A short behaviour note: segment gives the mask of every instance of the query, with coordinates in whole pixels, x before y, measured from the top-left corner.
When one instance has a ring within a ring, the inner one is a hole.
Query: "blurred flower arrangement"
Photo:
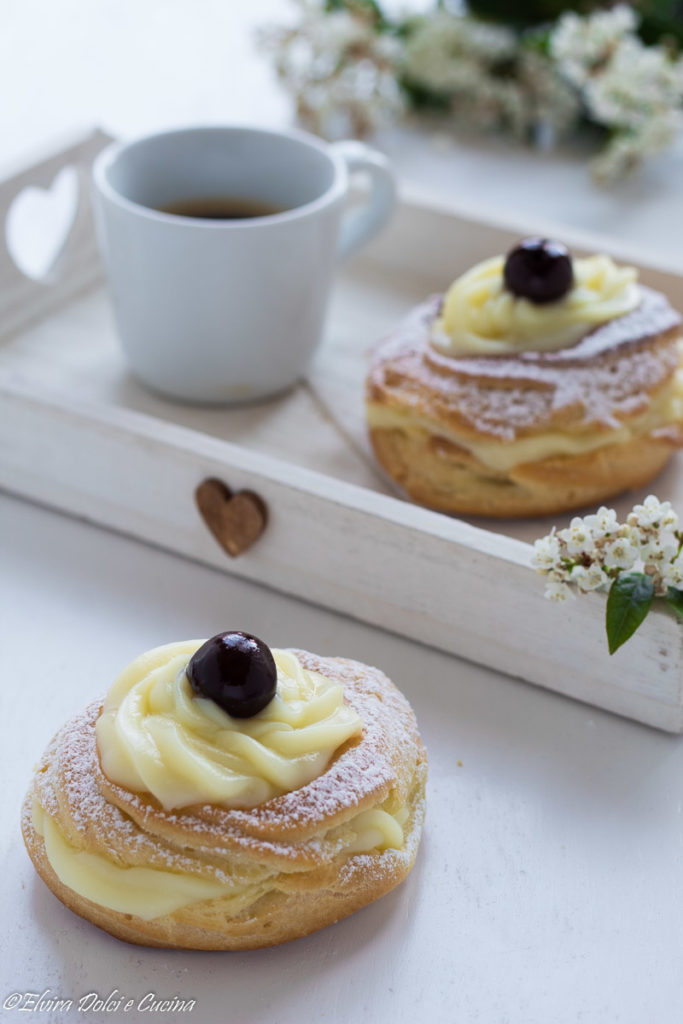
[[[683,34],[683,13],[674,9],[678,0],[654,0],[636,5],[565,4],[554,0],[539,0],[511,5],[492,0],[471,0],[466,8],[452,8],[441,0],[427,13],[390,18],[378,0],[297,0],[298,23],[262,32],[263,43],[273,55],[278,76],[295,99],[298,118],[309,129],[327,138],[369,135],[384,125],[411,114],[434,124],[500,132],[545,148],[564,138],[592,132],[601,145],[591,167],[598,182],[612,183],[673,143],[683,127],[683,60],[678,53]]]

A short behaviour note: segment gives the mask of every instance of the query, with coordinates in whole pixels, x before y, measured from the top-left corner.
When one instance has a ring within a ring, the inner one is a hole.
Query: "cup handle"
[[[345,141],[334,144],[334,148],[346,163],[350,175],[359,171],[366,174],[370,177],[370,190],[366,201],[358,208],[348,211],[342,218],[338,247],[339,259],[345,259],[359,248],[384,226],[392,214],[396,200],[396,182],[390,163],[384,155],[362,143],[354,141]]]

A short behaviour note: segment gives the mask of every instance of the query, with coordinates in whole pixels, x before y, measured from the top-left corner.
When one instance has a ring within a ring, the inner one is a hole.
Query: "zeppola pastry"
[[[479,263],[452,284],[445,296],[432,297],[414,310],[374,352],[367,384],[367,417],[371,442],[380,463],[414,500],[445,512],[503,517],[547,514],[595,504],[626,489],[643,486],[659,472],[683,440],[683,390],[681,318],[663,295],[639,284],[635,269],[617,266],[606,254],[573,260],[563,245],[543,239],[526,239],[507,255]]]
[[[134,659],[114,683],[104,700],[95,701],[59,731],[42,757],[23,807],[22,828],[27,849],[41,878],[68,908],[119,938],[142,945],[198,949],[250,949],[298,938],[336,921],[387,893],[407,876],[415,860],[423,823],[426,757],[409,703],[380,670],[341,658],[324,658],[299,650],[272,650],[250,634],[231,632],[203,641],[172,643]]]

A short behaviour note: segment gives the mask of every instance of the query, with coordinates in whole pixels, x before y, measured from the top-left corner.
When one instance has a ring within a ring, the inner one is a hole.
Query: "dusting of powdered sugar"
[[[98,771],[93,769],[96,759],[94,724],[100,712],[102,702],[98,700],[76,716],[59,732],[46,751],[39,766],[34,785],[35,797],[45,813],[56,820],[68,841],[76,846],[104,856],[122,866],[136,864],[203,875],[218,879],[228,886],[242,883],[238,872],[224,872],[211,863],[204,863],[186,854],[184,850],[141,830],[132,819],[103,797],[97,783]]]
[[[433,296],[410,313],[398,329],[375,348],[368,383],[368,400],[405,409],[448,425],[461,426],[504,441],[557,424],[571,423],[572,428],[618,427],[622,419],[648,410],[651,393],[669,379],[681,361],[680,342],[676,335],[682,318],[661,294],[642,287],[642,302],[637,309],[591,331],[572,347],[553,352],[534,352],[493,356],[450,357],[431,345],[431,332],[442,303],[441,296]]]
[[[227,884],[241,885],[271,877],[274,870],[300,870],[335,861],[344,851],[339,829],[361,809],[380,805],[396,792],[405,800],[425,762],[412,710],[405,699],[379,670],[342,659],[326,659],[301,651],[293,651],[305,668],[322,673],[343,686],[346,699],[363,721],[362,735],[347,742],[327,770],[306,786],[248,810],[230,810],[206,804],[166,813],[151,796],[128,792],[105,778],[99,762],[95,726],[103,701],[95,701],[61,730],[43,755],[34,780],[34,796],[46,813],[54,818],[71,844],[97,852],[120,864],[142,864],[219,878]]]

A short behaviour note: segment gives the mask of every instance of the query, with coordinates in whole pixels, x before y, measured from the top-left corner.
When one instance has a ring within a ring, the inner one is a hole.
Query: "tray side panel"
[[[12,203],[24,190],[37,189],[48,193],[59,171],[70,166],[77,174],[78,196],[72,224],[54,263],[43,280],[35,280],[24,275],[14,264],[7,242],[5,230],[0,231],[0,341],[14,334],[32,322],[45,316],[100,279],[102,269],[96,244],[91,199],[90,169],[93,159],[113,139],[101,130],[93,129],[66,148],[58,150],[41,161],[0,183],[0,224],[4,226]]]
[[[544,601],[542,581],[527,567],[528,546],[373,493],[138,414],[73,407],[22,391],[15,383],[0,387],[0,486],[66,512],[91,520],[215,567],[267,585],[562,693],[669,731],[683,732],[681,684],[683,665],[681,630],[667,614],[654,612],[626,649],[609,658],[604,637],[604,596],[594,594],[560,607]],[[194,488],[208,476],[220,477],[234,490],[248,488],[257,491],[269,506],[269,524],[264,537],[244,556],[232,561],[219,549],[198,514],[194,501]],[[443,685],[457,685],[457,664],[453,676]]]

